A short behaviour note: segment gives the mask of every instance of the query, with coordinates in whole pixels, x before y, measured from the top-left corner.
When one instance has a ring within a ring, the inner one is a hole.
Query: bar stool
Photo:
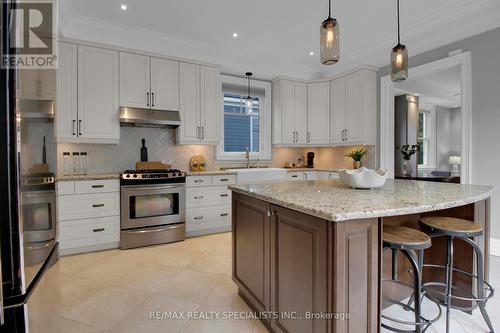
[[[456,218],[446,217],[426,217],[419,220],[424,229],[428,229],[430,238],[439,237],[446,237],[447,241],[447,256],[446,265],[428,264],[422,264],[421,269],[427,268],[436,269],[444,269],[446,273],[446,282],[433,281],[424,283],[423,288],[428,291],[443,296],[443,301],[439,302],[446,307],[446,332],[449,333],[450,312],[450,308],[466,311],[471,311],[479,306],[482,315],[491,333],[493,333],[494,329],[485,308],[486,303],[494,294],[494,290],[491,285],[484,281],[483,257],[482,252],[478,245],[469,237],[476,237],[483,234],[483,229],[481,225],[470,221]],[[454,250],[453,241],[456,237],[471,246],[476,254],[477,268],[477,275],[453,267]],[[461,297],[453,294],[453,289],[468,294],[469,293],[457,287],[453,286],[453,272],[467,276],[477,281],[477,296],[470,292],[470,297]],[[457,305],[452,305],[452,300],[470,301],[476,303],[472,306],[468,307],[461,307]],[[443,292],[432,287],[444,287],[445,291]],[[490,293],[485,297],[485,291]]]
[[[396,226],[388,225],[383,227],[383,245],[384,249],[391,249],[392,253],[392,280],[383,279],[383,281],[400,284],[401,285],[408,286],[397,280],[397,252],[398,250],[405,255],[412,267],[413,285],[413,294],[411,298],[415,308],[411,308],[408,304],[384,298],[392,303],[399,305],[405,309],[413,311],[415,315],[415,321],[412,322],[390,317],[382,314],[382,318],[392,322],[415,327],[415,330],[404,330],[390,326],[384,323],[380,323],[382,327],[393,332],[414,332],[419,333],[423,332],[434,322],[438,320],[441,315],[441,309],[436,301],[434,301],[439,311],[438,316],[431,320],[424,318],[421,313],[422,290],[421,285],[421,275],[420,262],[419,258],[422,257],[423,251],[431,246],[431,238],[426,234],[418,230],[402,226]],[[417,257],[417,250],[419,254]]]

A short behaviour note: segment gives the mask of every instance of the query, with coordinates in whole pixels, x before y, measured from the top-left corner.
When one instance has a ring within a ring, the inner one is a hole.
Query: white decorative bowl
[[[363,167],[361,168],[352,170],[348,169],[343,169],[338,171],[341,181],[346,185],[352,188],[367,189],[371,189],[381,187],[385,184],[387,171],[377,170],[373,170]]]

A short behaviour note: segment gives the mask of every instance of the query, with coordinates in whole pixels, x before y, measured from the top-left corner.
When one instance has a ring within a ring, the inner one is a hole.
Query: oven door
[[[147,185],[121,186],[121,229],[131,229],[154,226],[178,223],[185,221],[185,189],[184,185],[174,184],[176,185]]]
[[[56,235],[55,204],[55,192],[51,190],[47,191],[30,191],[22,193],[22,202],[21,200],[22,212],[21,217],[22,219],[24,235],[24,241],[28,243],[39,242],[44,242],[55,239]]]

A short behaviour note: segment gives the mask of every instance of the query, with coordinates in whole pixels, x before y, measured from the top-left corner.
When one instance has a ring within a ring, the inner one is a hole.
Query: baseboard
[[[231,231],[231,226],[223,226],[225,227],[221,227],[192,231],[187,231],[186,233],[186,237],[196,237],[206,235],[221,233],[227,232]]]
[[[490,254],[496,256],[500,257],[500,239],[490,238]]]

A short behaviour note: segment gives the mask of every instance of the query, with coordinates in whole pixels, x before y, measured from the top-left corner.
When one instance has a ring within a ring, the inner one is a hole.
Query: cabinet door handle
[[[194,183],[203,183],[203,180],[199,179],[200,180],[195,180]]]
[[[92,188],[102,188],[105,186],[101,184],[97,184],[99,185],[92,185]]]
[[[97,208],[105,207],[104,206],[104,204],[93,204],[92,207]]]
[[[151,93],[151,97],[152,103],[151,101],[151,106],[154,106],[155,104],[155,93]]]
[[[97,228],[92,230],[94,231],[92,232],[101,232],[105,230],[105,228]]]
[[[298,178],[298,175],[293,175],[290,177],[294,178]]]
[[[271,215],[271,211],[268,210],[267,212],[267,216],[270,217]]]
[[[199,220],[203,219],[203,216],[198,216],[194,217],[195,220]]]
[[[349,130],[345,129],[345,141],[348,141],[348,131]]]
[[[226,178],[225,178],[219,180],[222,182],[226,182],[230,180]]]
[[[203,196],[195,196],[194,199],[203,199]]]
[[[197,130],[197,139],[201,139],[200,128],[198,125]]]
[[[228,194],[221,194],[220,197],[227,197],[230,195]]]
[[[72,135],[76,135],[75,130],[75,126],[76,120],[72,120]]]
[[[201,139],[205,139],[205,135],[204,126],[202,126],[201,129]]]
[[[310,143],[311,141],[311,132],[307,132],[307,143]]]
[[[227,213],[221,213],[220,216],[223,217],[230,215]]]
[[[149,92],[146,92],[146,105],[149,106],[150,106],[150,99]]]
[[[81,136],[82,134],[82,129],[81,131],[82,124],[82,120],[78,120],[78,135]]]

